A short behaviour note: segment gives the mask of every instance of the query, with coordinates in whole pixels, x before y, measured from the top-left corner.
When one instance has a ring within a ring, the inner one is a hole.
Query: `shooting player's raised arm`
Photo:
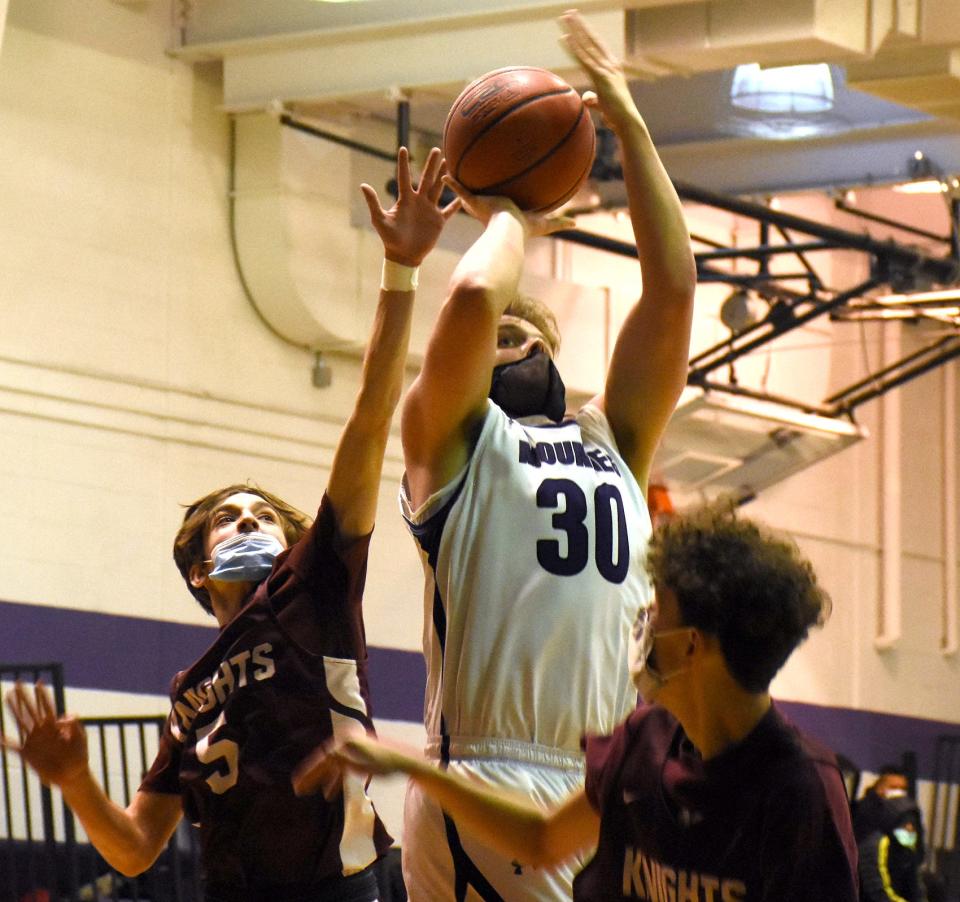
[[[619,141],[631,219],[637,246],[643,285],[641,297],[628,314],[617,339],[602,395],[597,399],[608,417],[621,453],[645,490],[653,454],[686,381],[696,275],[695,262],[679,198],[659,158],[643,118],[634,104],[621,66],[578,13],[570,13],[562,17],[564,44],[592,80],[600,110]]]
[[[570,226],[572,219],[523,213],[507,198],[473,196],[448,177],[447,183],[457,191],[466,209],[485,226],[483,232],[459,261],[451,280],[447,296],[430,337],[422,370],[405,398],[402,416],[402,434],[408,490],[413,507],[418,507],[433,492],[447,483],[464,465],[472,449],[489,393],[497,346],[497,333],[501,315],[515,298],[522,270],[527,239]]]

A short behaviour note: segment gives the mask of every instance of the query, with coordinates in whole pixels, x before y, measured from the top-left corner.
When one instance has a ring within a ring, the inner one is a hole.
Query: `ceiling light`
[[[875,298],[876,303],[887,305],[897,305],[924,306],[948,303],[956,304],[960,299],[960,287],[922,292],[892,294]]]
[[[925,180],[907,182],[895,185],[892,190],[902,193],[913,194],[932,194],[945,193],[948,189],[948,185],[939,179],[923,179]]]
[[[851,304],[833,313],[835,319],[850,321],[857,320],[875,320],[916,319],[921,317],[944,321],[952,321],[960,315],[960,286],[941,290],[893,294],[866,299]]]
[[[732,105],[740,110],[776,115],[801,115],[822,113],[832,109],[834,101],[834,90],[829,64],[803,65],[762,69],[758,64],[739,65],[734,73],[730,96]]]
[[[939,166],[921,150],[916,150],[907,163],[907,169],[909,180],[893,186],[893,190],[901,193],[916,194],[934,194],[956,192],[960,187],[960,180],[955,176],[947,176]]]
[[[722,304],[719,315],[722,323],[734,333],[738,333],[760,322],[768,315],[769,307],[767,303],[744,289],[740,288],[733,291]]]
[[[829,64],[823,64],[762,68],[757,64],[736,66],[731,83],[729,124],[735,133],[775,140],[789,140],[828,133],[839,128],[839,120],[828,116],[834,105],[834,76]]]
[[[878,309],[874,307],[845,307],[834,311],[831,315],[832,319],[848,322],[865,321],[869,322],[881,320],[902,320],[915,319],[921,312],[917,310],[902,308]]]

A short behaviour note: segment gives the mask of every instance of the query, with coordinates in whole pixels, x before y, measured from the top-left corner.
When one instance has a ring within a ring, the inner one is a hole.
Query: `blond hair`
[[[560,333],[555,315],[542,301],[526,295],[517,295],[504,312],[504,314],[516,317],[529,323],[539,330],[546,341],[550,351],[551,357],[556,358],[560,348]]]

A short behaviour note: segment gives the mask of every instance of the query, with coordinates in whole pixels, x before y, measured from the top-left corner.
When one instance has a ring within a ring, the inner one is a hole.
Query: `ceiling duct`
[[[671,420],[656,456],[653,470],[658,480],[668,485],[672,496],[682,505],[700,498],[730,497],[741,503],[749,500],[762,490],[866,437],[866,430],[847,420],[801,412],[794,407],[770,401],[690,388],[686,390]]]
[[[378,276],[383,247],[368,229],[358,228],[351,211],[359,202],[359,181],[384,184],[393,166],[376,160],[378,177],[354,178],[354,155],[348,147],[307,136],[283,125],[281,117],[265,113],[247,113],[231,118],[230,227],[238,272],[253,308],[271,331],[290,343],[313,350],[362,349],[378,294],[373,279]]]
[[[768,0],[739,0],[735,2],[707,1],[681,6],[633,9],[626,13],[628,59],[649,60],[678,72],[699,72],[731,68],[740,64],[779,65],[801,63],[819,63],[866,55],[869,51],[869,26],[873,4],[868,0],[796,0],[777,4],[775,12]]]
[[[892,102],[913,107],[934,116],[960,119],[960,50],[942,47],[915,47],[887,53],[877,60],[850,64],[847,68],[848,85]]]
[[[320,103],[345,99],[377,99],[393,88],[406,91],[443,90],[455,98],[464,85],[486,71],[519,62],[564,73],[576,74],[577,69],[557,39],[556,4],[526,0],[501,0],[494,11],[487,0],[384,0],[359,4],[305,3],[301,0],[207,0],[190,8],[175,54],[189,60],[223,59],[225,108],[234,112],[267,107],[272,101]],[[592,9],[605,3],[589,1],[580,5],[594,27],[618,55],[623,53],[623,10]]]

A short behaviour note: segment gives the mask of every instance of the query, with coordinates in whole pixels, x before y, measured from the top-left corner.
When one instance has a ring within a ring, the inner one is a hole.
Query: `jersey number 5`
[[[546,479],[537,490],[537,504],[539,508],[557,510],[552,517],[552,526],[566,534],[565,555],[559,539],[542,539],[537,541],[537,560],[544,569],[556,575],[569,576],[580,573],[588,563],[590,536],[586,522],[588,514],[587,498],[578,483],[565,479]],[[600,575],[606,580],[615,584],[622,583],[627,576],[629,559],[629,543],[624,505],[618,487],[603,482],[594,491],[595,562]]]
[[[238,764],[239,750],[236,741],[226,738],[211,742],[212,735],[225,725],[225,711],[221,711],[217,720],[203,731],[198,731],[198,739],[195,749],[197,758],[206,765],[219,761],[219,767],[226,766],[226,773],[216,770],[205,780],[215,794],[222,794],[234,786],[238,778]]]

